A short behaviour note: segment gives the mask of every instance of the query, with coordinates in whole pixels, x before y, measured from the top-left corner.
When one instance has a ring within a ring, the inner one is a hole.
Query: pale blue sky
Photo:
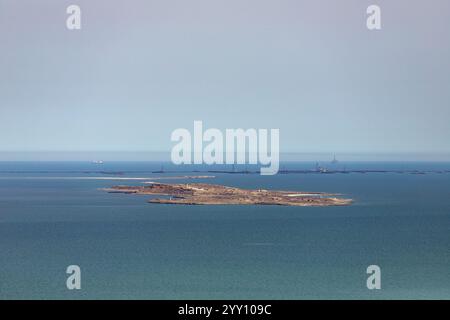
[[[139,1],[59,0],[0,0],[0,151],[166,151],[171,149],[170,133],[177,128],[192,128],[194,120],[202,120],[205,127],[228,128],[279,128],[282,152],[384,152],[450,153],[450,1],[366,0],[176,0]],[[65,26],[66,6],[77,3],[82,8],[82,31],[68,31]],[[366,30],[366,9],[369,4],[379,4],[382,9],[382,31]]]

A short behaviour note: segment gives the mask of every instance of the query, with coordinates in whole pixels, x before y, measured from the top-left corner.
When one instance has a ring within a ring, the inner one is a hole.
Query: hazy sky
[[[194,120],[203,120],[205,127],[228,128],[280,128],[280,151],[316,152],[450,152],[450,1],[366,0],[159,0],[155,1],[73,0],[0,0],[0,151],[140,151],[171,150],[170,133],[178,127],[192,129]],[[366,7],[376,3],[382,8],[382,31],[369,31],[366,27]],[[82,29],[77,31],[66,30],[66,6],[77,3],[82,9]]]

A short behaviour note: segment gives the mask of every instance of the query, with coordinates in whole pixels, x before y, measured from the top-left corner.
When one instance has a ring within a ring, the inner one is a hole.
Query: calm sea
[[[75,162],[2,162],[0,166],[0,299],[74,299],[81,298],[104,299],[312,299],[450,299],[450,171],[450,163],[338,163],[348,169],[419,170],[422,174],[390,172],[381,173],[283,174],[272,176],[215,173],[216,178],[196,181],[222,184],[240,187],[335,192],[356,200],[352,206],[315,208],[267,206],[183,206],[148,204],[145,196],[109,194],[99,189],[118,184],[140,185],[142,181],[123,180],[117,181],[108,178],[174,176],[187,173],[151,173],[161,169],[161,164],[121,162],[98,164]],[[81,266],[82,289],[70,291],[66,288],[66,267],[73,264]],[[366,267],[373,264],[380,265],[382,290],[368,290],[366,286]],[[287,169],[314,169],[314,163],[290,163],[283,166]],[[185,170],[165,164],[164,170]]]

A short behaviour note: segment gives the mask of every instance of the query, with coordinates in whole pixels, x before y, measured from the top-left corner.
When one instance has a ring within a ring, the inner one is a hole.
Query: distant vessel
[[[318,162],[316,162],[315,172],[322,173],[329,173],[330,171],[325,167],[320,166]]]
[[[328,169],[324,167],[320,167],[319,170],[320,173],[331,173]]]
[[[165,173],[164,168],[164,167],[165,166],[161,165],[161,169],[158,171],[152,171],[152,173]]]
[[[95,160],[91,162],[94,164],[101,164],[105,163],[101,160]]]

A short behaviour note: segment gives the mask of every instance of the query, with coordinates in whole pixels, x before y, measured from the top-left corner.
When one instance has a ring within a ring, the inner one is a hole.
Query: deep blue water
[[[413,299],[450,298],[450,180],[450,163],[345,163],[347,169],[376,169],[442,171],[423,174],[396,173],[304,174],[281,174],[274,176],[262,176],[255,174],[215,174],[216,178],[197,181],[242,187],[333,192],[355,199],[353,206],[316,208],[267,206],[183,206],[148,204],[145,196],[110,194],[98,189],[118,184],[141,185],[142,181],[124,181],[81,179],[76,177],[112,177],[95,171],[123,171],[122,177],[154,177],[180,174],[156,174],[151,171],[160,169],[161,164],[120,162],[98,165],[78,162],[52,163],[40,162],[6,163],[0,163],[0,299],[106,298],[179,299],[303,299],[307,298],[338,299]],[[72,264],[80,265],[82,272],[82,290],[66,290],[66,267]],[[372,264],[380,265],[382,274],[382,290],[366,289],[366,267]],[[283,166],[288,169],[313,169],[314,163],[290,163]],[[165,164],[165,170],[182,169]]]

